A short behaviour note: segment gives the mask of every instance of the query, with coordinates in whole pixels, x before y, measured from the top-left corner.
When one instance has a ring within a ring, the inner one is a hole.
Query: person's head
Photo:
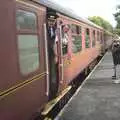
[[[114,42],[113,40],[113,46],[116,47],[120,47],[120,41],[119,40],[115,40]]]
[[[48,21],[48,26],[54,27],[52,26],[56,27],[56,20],[55,19],[51,19],[49,20]]]
[[[116,45],[119,46],[120,46],[120,41],[116,41]]]

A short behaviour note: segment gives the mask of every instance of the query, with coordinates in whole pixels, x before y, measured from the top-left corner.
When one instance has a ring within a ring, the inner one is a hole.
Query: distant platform
[[[82,86],[83,87],[78,88],[77,92],[75,94],[72,98],[64,108],[55,119],[56,120],[120,120],[120,83],[115,83],[112,79],[113,72],[113,67],[112,56],[110,52],[107,52],[101,61],[96,67],[93,71],[85,81]]]

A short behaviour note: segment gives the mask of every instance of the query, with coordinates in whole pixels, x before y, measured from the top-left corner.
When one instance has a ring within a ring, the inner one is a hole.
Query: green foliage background
[[[110,32],[114,31],[113,30],[113,28],[111,24],[107,21],[101,17],[97,16],[92,16],[94,17],[88,17],[89,20],[98,25],[102,27],[106,30]]]
[[[117,23],[116,27],[114,31],[114,33],[118,34],[119,36],[120,34],[120,5],[118,5],[116,10],[116,14],[115,12],[114,16]]]

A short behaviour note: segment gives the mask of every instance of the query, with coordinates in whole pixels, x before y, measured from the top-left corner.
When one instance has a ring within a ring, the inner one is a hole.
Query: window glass
[[[100,43],[102,43],[103,37],[102,32],[100,32]]]
[[[80,51],[82,47],[82,40],[81,35],[77,36],[72,36],[72,44],[73,42],[72,49],[73,53],[76,53]]]
[[[20,70],[22,74],[28,74],[38,69],[39,67],[39,53],[38,44],[38,40],[37,35],[18,35],[18,42],[19,58]]]
[[[93,37],[92,41],[92,45],[94,48],[95,44],[95,29],[92,33],[92,39]]]
[[[89,48],[90,46],[90,40],[89,29],[86,29],[85,40],[85,44],[86,48]]]
[[[62,25],[62,47],[63,55],[64,55],[68,53],[68,46],[69,36],[69,32],[68,32],[70,28],[70,27],[67,23],[66,25]]]
[[[82,28],[83,27],[79,26],[79,34],[83,33],[82,32]]]
[[[21,10],[17,10],[16,15],[16,21],[17,29],[19,30],[23,29],[24,30],[31,30],[33,32],[37,31],[36,30],[36,15],[33,13],[27,11]]]
[[[101,31],[101,35],[100,38],[102,42],[102,33]]]
[[[68,50],[68,38],[69,40],[68,35],[67,33],[63,33],[62,40],[62,47],[63,55],[66,54],[67,54]]]
[[[99,31],[97,31],[97,39],[99,42]]]
[[[75,33],[80,32],[76,30],[78,29],[76,25],[72,24],[71,27],[72,34],[73,33],[77,34]]]

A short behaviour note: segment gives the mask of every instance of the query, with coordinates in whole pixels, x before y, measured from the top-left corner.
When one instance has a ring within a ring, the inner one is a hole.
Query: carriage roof
[[[58,12],[70,17],[77,20],[85,23],[94,27],[101,29],[103,29],[103,28],[95,24],[87,19],[83,18],[76,14],[70,9],[67,9],[61,6],[57,3],[55,1],[43,0],[32,0],[40,4],[52,9]]]

